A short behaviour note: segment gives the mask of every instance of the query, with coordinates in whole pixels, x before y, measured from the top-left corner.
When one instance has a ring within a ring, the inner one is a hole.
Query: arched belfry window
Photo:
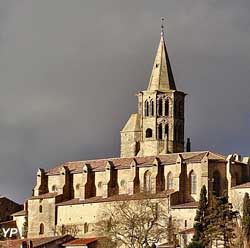
[[[42,222],[39,227],[39,235],[45,234],[44,233],[44,224]]]
[[[190,178],[189,176],[190,182],[190,193],[192,194],[196,194],[197,192],[197,176],[194,172],[193,170],[190,174]]]
[[[158,115],[161,116],[163,115],[163,102],[161,98],[160,98],[158,102]]]
[[[145,192],[150,192],[151,190],[151,173],[148,171],[146,171],[144,175],[144,188]]]
[[[213,184],[213,192],[217,197],[220,196],[221,188],[221,177],[219,172],[217,171],[216,170],[213,174],[212,182]]]
[[[167,98],[165,101],[165,116],[169,116],[169,101]]]
[[[158,139],[162,139],[163,138],[162,135],[163,137],[162,132],[162,124],[159,124],[158,129]]]
[[[154,102],[152,99],[150,102],[150,112],[151,116],[154,116]]]
[[[167,190],[173,189],[173,177],[172,172],[169,172],[167,176]]]
[[[146,138],[148,138],[152,137],[153,134],[152,129],[148,128],[147,130],[146,128]]]
[[[144,108],[144,112],[145,116],[149,116],[149,105],[148,101],[145,101]]]
[[[169,135],[169,125],[167,123],[165,126],[165,137],[168,137]]]

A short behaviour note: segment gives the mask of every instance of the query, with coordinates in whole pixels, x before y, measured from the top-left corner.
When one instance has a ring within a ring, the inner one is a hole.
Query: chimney
[[[190,138],[187,138],[186,148],[186,152],[191,152],[191,145]]]

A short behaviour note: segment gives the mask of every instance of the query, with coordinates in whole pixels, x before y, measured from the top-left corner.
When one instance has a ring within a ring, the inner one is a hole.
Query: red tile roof
[[[174,209],[189,208],[197,208],[199,203],[200,202],[189,202],[185,203],[172,206],[170,207]]]
[[[63,246],[72,246],[87,245],[95,242],[99,239],[95,238],[84,238],[82,239],[76,239],[63,244]]]
[[[238,185],[237,185],[232,188],[237,189],[246,188],[250,188],[250,182],[248,182]]]
[[[209,160],[213,160],[226,161],[226,157],[222,155],[206,151],[202,152],[191,152],[177,153],[155,156],[136,157],[124,158],[112,158],[92,160],[68,162],[46,171],[47,175],[59,174],[60,170],[63,166],[67,167],[71,173],[81,173],[85,164],[89,164],[93,171],[100,171],[105,170],[105,166],[108,161],[112,163],[115,168],[120,169],[129,168],[129,167],[133,160],[135,160],[138,167],[141,167],[153,164],[154,160],[157,158],[161,164],[166,164],[164,165],[172,164],[176,163],[176,161],[179,155],[187,162],[191,163],[192,162],[200,162],[207,155]]]
[[[27,215],[27,211],[26,210],[23,210],[16,212],[11,215],[12,216],[26,216]]]
[[[146,199],[146,198],[149,199],[165,198],[169,196],[171,194],[175,192],[174,190],[166,190],[168,191],[163,191],[156,194],[152,194],[150,195],[142,193],[139,193],[131,195],[126,194],[116,195],[111,196],[107,198],[102,198],[101,196],[97,196],[85,199],[86,200],[81,200],[78,198],[56,204],[58,206],[72,205],[81,204],[94,203],[103,202],[122,201]]]
[[[181,234],[194,234],[195,230],[194,228],[188,228],[190,229],[185,229],[179,232]]]
[[[53,198],[57,196],[59,194],[55,193],[47,193],[37,196],[33,196],[29,199],[40,199]]]
[[[20,248],[22,242],[27,242],[29,245],[30,240],[32,241],[33,245],[34,248],[43,247],[47,244],[51,243],[55,241],[61,240],[62,243],[67,242],[72,239],[73,239],[70,235],[66,235],[64,236],[46,237],[41,238],[25,239],[8,240],[4,241],[0,241],[0,247],[3,248]]]

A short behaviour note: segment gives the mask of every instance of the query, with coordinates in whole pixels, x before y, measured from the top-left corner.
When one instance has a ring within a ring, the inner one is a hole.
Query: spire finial
[[[162,16],[161,21],[161,36],[164,36],[164,20],[165,20]]]

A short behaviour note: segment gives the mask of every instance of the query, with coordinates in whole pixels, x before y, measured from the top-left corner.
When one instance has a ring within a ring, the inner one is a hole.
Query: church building
[[[227,192],[231,202],[241,201],[245,191],[250,193],[250,157],[242,158],[236,154],[226,156],[210,151],[190,151],[190,140],[185,146],[184,137],[184,103],[186,94],[178,89],[173,74],[162,27],[160,39],[147,89],[141,91],[137,94],[138,100],[138,112],[131,115],[129,119],[121,131],[121,152],[120,157],[68,162],[48,170],[38,169],[33,195],[27,200],[26,212],[28,223],[28,237],[43,237],[54,236],[56,228],[65,225],[77,224],[81,228],[80,237],[96,237],[94,225],[101,210],[107,202],[138,200],[142,192],[148,192],[156,199],[164,199],[168,205],[168,214],[179,221],[181,231],[192,228],[198,204],[201,186],[205,185],[208,191],[208,198],[212,192],[219,196]]]

